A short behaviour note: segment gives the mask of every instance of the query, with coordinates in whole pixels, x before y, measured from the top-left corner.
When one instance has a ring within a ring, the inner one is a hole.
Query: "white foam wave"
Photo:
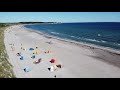
[[[101,35],[102,34],[98,34],[99,38]]]
[[[120,43],[113,43],[116,45],[120,46]]]
[[[101,42],[106,43],[108,41],[101,40]]]
[[[57,34],[57,35],[61,33],[54,32],[50,32],[53,34]]]
[[[120,47],[120,44],[118,44],[119,45]]]
[[[100,41],[93,39],[84,39],[86,40],[96,42],[100,42]]]
[[[72,36],[70,37],[74,37],[76,36]]]

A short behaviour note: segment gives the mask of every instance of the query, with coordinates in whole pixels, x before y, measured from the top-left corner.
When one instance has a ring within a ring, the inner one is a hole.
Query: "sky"
[[[0,12],[0,22],[28,22],[30,21],[35,22],[120,22],[120,12]]]

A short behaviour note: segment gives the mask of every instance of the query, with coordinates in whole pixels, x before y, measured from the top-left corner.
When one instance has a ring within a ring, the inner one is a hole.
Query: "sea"
[[[46,33],[53,36],[68,40],[70,40],[84,43],[91,44],[104,47],[111,48],[116,50],[120,50],[120,23],[118,22],[87,22],[83,23],[47,23],[37,24],[29,25],[25,25],[26,28],[28,28],[39,31],[45,33]]]

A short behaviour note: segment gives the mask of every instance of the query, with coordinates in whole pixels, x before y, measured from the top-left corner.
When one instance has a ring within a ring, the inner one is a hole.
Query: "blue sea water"
[[[97,45],[101,46],[108,47],[115,49],[119,49],[120,51],[120,23],[116,22],[117,23],[113,22],[99,22],[95,23],[68,23],[52,24],[39,24],[29,25],[25,25],[25,27],[36,30],[56,36],[60,38],[68,39],[73,40],[80,42],[83,42]]]

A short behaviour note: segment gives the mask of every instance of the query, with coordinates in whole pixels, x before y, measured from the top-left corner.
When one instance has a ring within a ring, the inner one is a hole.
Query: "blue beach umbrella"
[[[24,69],[25,72],[29,72],[30,70],[30,69],[27,65]]]
[[[25,57],[21,56],[20,60],[24,60],[24,58]]]
[[[33,48],[29,48],[30,51],[35,50]]]

